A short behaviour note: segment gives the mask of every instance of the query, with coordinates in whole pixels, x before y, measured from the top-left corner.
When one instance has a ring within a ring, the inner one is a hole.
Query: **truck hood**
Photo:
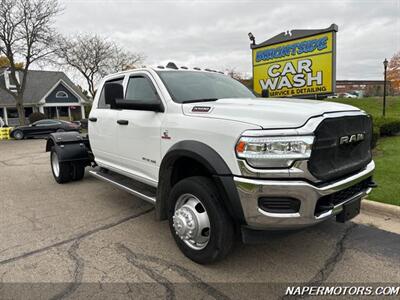
[[[355,111],[360,111],[358,108],[348,105],[332,102],[297,99],[278,99],[270,98],[266,99],[236,98],[230,99],[221,99],[214,102],[202,102],[182,104],[183,113],[188,116],[214,118],[237,121],[259,126],[265,129],[290,128],[296,128],[300,127],[306,123],[308,119],[330,112]]]

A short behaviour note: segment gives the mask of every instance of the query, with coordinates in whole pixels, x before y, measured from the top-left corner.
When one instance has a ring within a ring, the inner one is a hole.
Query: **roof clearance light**
[[[178,70],[178,68],[176,64],[172,62],[170,62],[166,65],[166,69],[167,68]]]

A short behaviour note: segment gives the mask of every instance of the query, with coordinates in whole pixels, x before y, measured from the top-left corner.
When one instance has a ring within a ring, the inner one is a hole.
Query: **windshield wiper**
[[[210,102],[220,100],[217,98],[205,98],[203,99],[196,99],[184,101],[181,103],[189,103],[204,102]]]

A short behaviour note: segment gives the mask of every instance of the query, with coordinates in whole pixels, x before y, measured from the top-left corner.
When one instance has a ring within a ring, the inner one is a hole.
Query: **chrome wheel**
[[[184,194],[179,197],[176,203],[173,218],[173,225],[176,235],[187,245],[191,248],[197,250],[201,250],[205,248],[209,241],[211,232],[210,229],[210,224],[209,217],[205,208],[201,201],[198,198],[191,194]]]
[[[58,177],[59,177],[60,171],[59,161],[56,152],[53,151],[51,154],[51,162],[53,171],[55,176]]]

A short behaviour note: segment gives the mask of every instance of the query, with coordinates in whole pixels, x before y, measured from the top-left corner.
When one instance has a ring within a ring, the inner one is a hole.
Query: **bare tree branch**
[[[39,61],[47,57],[55,51],[49,46],[53,45],[57,35],[53,28],[53,18],[62,10],[57,0],[0,0],[0,52],[6,56],[9,62],[10,77],[16,87],[16,92],[6,91],[14,97],[19,116],[20,124],[25,124],[25,119],[23,102],[23,98],[26,86],[28,71],[32,63]],[[23,63],[23,67],[21,71],[17,62],[21,60]],[[16,76],[19,71],[22,76]]]
[[[241,73],[237,72],[235,67],[227,67],[225,71],[226,71],[227,75],[239,81],[244,79],[244,77]]]
[[[60,37],[57,44],[57,55],[59,59],[59,63],[78,71],[86,81],[90,95],[94,98],[96,90],[96,85],[101,78],[108,74],[133,68],[144,62],[144,57],[142,54],[126,51],[113,42],[96,35],[87,35],[77,35],[71,38]]]

